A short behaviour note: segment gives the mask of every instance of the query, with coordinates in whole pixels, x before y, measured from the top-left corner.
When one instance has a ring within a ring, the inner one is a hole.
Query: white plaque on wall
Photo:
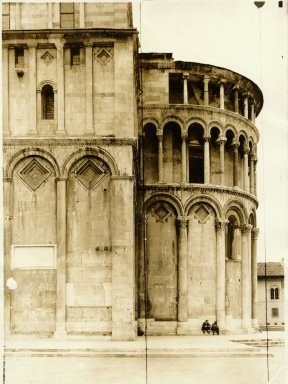
[[[47,244],[49,245],[11,245],[11,269],[52,269],[56,268],[56,245]]]

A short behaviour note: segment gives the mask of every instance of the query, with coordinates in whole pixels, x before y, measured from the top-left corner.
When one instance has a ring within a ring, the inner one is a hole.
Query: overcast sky
[[[287,151],[288,147],[287,76],[287,4],[285,0],[282,9],[278,5],[278,0],[267,0],[262,8],[258,9],[251,0],[179,0],[175,1],[145,0],[141,2],[141,30],[140,26],[140,1],[133,1],[133,15],[134,25],[140,32],[141,52],[172,52],[175,60],[191,61],[210,64],[231,69],[253,80],[261,89],[264,95],[264,106],[255,123],[261,135],[258,147],[257,181],[259,205],[257,215],[260,232],[258,243],[258,261],[265,261],[265,247],[267,260],[278,261],[287,256],[288,243],[287,239],[288,195],[287,180],[288,170]]]

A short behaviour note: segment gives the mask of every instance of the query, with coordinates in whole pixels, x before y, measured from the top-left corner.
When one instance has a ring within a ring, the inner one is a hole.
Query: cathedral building
[[[178,335],[200,334],[203,320],[217,321],[223,332],[249,332],[257,326],[257,206],[256,175],[258,132],[254,122],[263,105],[263,96],[257,85],[242,75],[224,68],[192,62],[174,61],[171,53],[139,53],[138,32],[133,28],[131,3],[2,3],[3,159],[4,223],[5,334],[7,338],[24,334],[59,338],[108,336],[115,340],[134,340],[139,330],[151,335]]]

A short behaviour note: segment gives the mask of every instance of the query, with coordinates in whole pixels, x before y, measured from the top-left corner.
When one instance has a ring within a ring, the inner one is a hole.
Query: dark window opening
[[[73,28],[74,26],[74,3],[60,3],[60,24],[61,28]]]
[[[169,103],[172,104],[182,104],[184,103],[183,84],[183,77],[182,73],[180,74],[169,74]]]
[[[278,317],[279,316],[279,312],[278,308],[272,308],[272,317]]]
[[[80,47],[71,47],[70,52],[71,61],[70,62],[71,66],[76,65],[80,65]]]
[[[42,100],[42,119],[49,120],[53,120],[54,118],[54,93],[53,89],[51,85],[44,85],[41,92]]]
[[[18,48],[15,48],[15,65],[18,66],[23,66],[24,64],[24,48],[20,47],[16,47]]]
[[[190,147],[189,150],[189,182],[192,183],[199,183],[203,184],[204,182],[204,152],[202,148],[196,148]]]

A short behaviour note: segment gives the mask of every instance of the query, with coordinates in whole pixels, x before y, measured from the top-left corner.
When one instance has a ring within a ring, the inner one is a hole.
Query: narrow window
[[[279,299],[279,289],[277,288],[275,288],[275,299]]]
[[[55,119],[54,118],[54,94],[53,89],[51,85],[44,85],[41,92],[42,102],[42,119],[51,120]]]
[[[9,29],[10,27],[10,4],[8,3],[2,3],[2,29],[5,30]]]
[[[172,104],[183,104],[184,100],[183,81],[183,75],[181,74],[175,74],[171,73],[170,75],[169,73],[169,103]]]
[[[279,313],[278,308],[272,308],[272,317],[278,317],[279,315]]]
[[[60,3],[60,22],[61,28],[74,28],[74,3]]]
[[[199,148],[191,147],[189,149],[189,182],[192,183],[199,183],[203,184],[204,182],[204,153],[203,148]]]
[[[71,66],[80,65],[80,47],[71,47],[70,52],[71,61],[70,64]]]
[[[20,47],[16,47],[15,50],[15,66],[22,67],[24,64],[24,48]]]
[[[274,292],[275,294],[274,289],[275,288],[271,288],[270,291],[270,299],[273,300],[274,300],[275,297]]]

